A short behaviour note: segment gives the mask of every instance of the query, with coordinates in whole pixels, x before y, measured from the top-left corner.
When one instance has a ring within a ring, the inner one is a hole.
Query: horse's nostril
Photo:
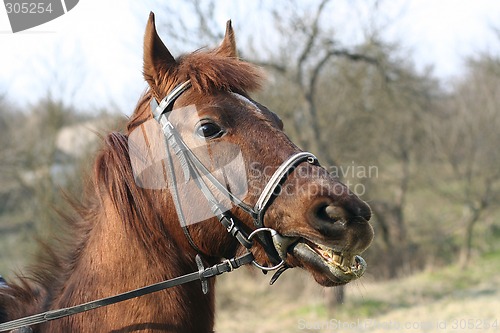
[[[318,206],[315,212],[316,217],[324,221],[333,222],[345,222],[353,218],[361,217],[367,221],[369,221],[371,217],[371,210],[369,206],[363,202],[361,205],[354,207],[349,207],[352,209],[347,209],[343,207],[330,204],[326,204]]]
[[[322,220],[334,223],[340,221],[344,220],[346,216],[345,212],[343,208],[332,205],[322,205],[317,208],[316,213],[316,217]]]
[[[345,215],[345,213],[343,209],[339,207],[331,205],[327,206],[326,206],[324,210],[329,219],[336,221],[337,220],[342,219]]]

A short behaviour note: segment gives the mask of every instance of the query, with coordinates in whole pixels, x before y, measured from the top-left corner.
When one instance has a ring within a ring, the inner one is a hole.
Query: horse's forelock
[[[207,52],[198,51],[193,53],[182,56],[178,59],[177,64],[173,69],[173,73],[168,73],[165,77],[164,88],[168,89],[177,84],[190,79],[194,90],[209,94],[219,91],[231,91],[244,93],[253,92],[261,87],[264,77],[263,72],[257,67],[251,64],[238,59],[219,55],[215,51]]]

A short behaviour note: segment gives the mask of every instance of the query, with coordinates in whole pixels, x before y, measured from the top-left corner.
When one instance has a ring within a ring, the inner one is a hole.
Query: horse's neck
[[[126,225],[134,221],[121,221],[113,206],[104,204],[107,208],[101,215],[92,230],[72,273],[65,284],[63,293],[56,301],[52,308],[71,306],[120,293],[182,275],[196,270],[196,266],[186,258],[172,242],[169,253],[161,253],[162,262],[152,259],[157,257],[148,253],[137,237],[132,237]],[[54,322],[48,331],[105,332],[123,329],[127,331],[136,329],[146,332],[212,332],[214,305],[213,288],[208,296],[203,295],[200,286],[192,283],[152,294]],[[56,325],[69,325],[64,327]]]

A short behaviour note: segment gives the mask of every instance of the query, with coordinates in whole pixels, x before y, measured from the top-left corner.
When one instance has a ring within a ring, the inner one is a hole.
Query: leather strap
[[[257,201],[253,210],[256,214],[256,218],[254,218],[254,223],[257,228],[264,228],[264,217],[267,210],[272,203],[273,199],[279,195],[281,191],[280,187],[286,180],[291,173],[295,170],[297,166],[306,161],[311,164],[317,164],[318,162],[317,158],[312,153],[306,152],[300,152],[293,155],[280,165],[280,166],[274,173],[264,188]],[[260,233],[257,236],[263,245],[269,257],[274,264],[279,263],[282,259],[277,251],[270,233]]]
[[[5,332],[17,329],[28,329],[27,326],[31,326],[62,318],[76,314],[89,311],[98,308],[118,303],[127,300],[135,298],[166,289],[183,284],[198,280],[202,281],[233,270],[250,263],[254,260],[252,252],[247,252],[242,256],[224,261],[211,267],[205,268],[201,265],[202,268],[195,272],[151,285],[116,295],[75,306],[56,310],[49,311],[0,324],[0,332]],[[198,255],[197,263],[199,267],[201,260]]]
[[[234,203],[245,211],[249,213],[255,218],[252,208],[235,196],[217,180],[199,160],[193,152],[186,145],[174,127],[168,119],[166,113],[171,110],[176,99],[187,89],[191,86],[189,81],[178,86],[170,93],[158,104],[154,98],[152,98],[151,107],[154,117],[159,123],[165,136],[167,148],[167,157],[169,169],[169,176],[172,181],[172,185],[173,191],[171,191],[182,229],[191,246],[199,253],[203,253],[200,248],[196,245],[189,232],[185,218],[183,214],[176,185],[177,183],[175,175],[173,171],[173,163],[170,151],[171,148],[177,157],[183,169],[185,180],[193,179],[209,203],[213,214],[217,217],[226,230],[234,236],[245,248],[249,249],[254,244],[247,237],[246,233],[242,230],[242,223],[231,214],[223,209],[201,176],[202,175],[206,176],[213,185]]]

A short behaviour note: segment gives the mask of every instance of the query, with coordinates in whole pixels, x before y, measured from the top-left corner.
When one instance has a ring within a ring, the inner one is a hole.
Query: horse
[[[174,58],[157,33],[154,14],[150,13],[144,37],[143,74],[148,87],[141,97],[124,130],[106,135],[96,157],[91,177],[82,200],[74,205],[77,217],[67,218],[68,230],[63,240],[44,249],[44,258],[16,283],[3,283],[0,287],[0,323],[45,311],[69,307],[113,295],[199,270],[199,264],[215,265],[238,255],[251,252],[254,264],[263,269],[298,267],[307,270],[319,284],[326,287],[342,285],[361,277],[367,265],[359,255],[370,246],[374,233],[370,223],[371,211],[369,206],[319,164],[312,154],[301,151],[285,134],[282,121],[277,115],[249,96],[263,85],[264,75],[261,69],[238,57],[234,31],[229,20],[221,45],[212,49],[202,49]],[[214,332],[214,279],[208,279],[205,291],[196,283],[189,283],[96,309],[28,327],[31,332]],[[166,110],[172,114],[163,129],[169,128],[169,138],[158,144],[159,150],[168,150],[152,169],[134,170],[136,147],[129,140],[155,117],[161,118]],[[234,177],[238,180],[220,189],[214,180],[204,187],[199,184],[213,173],[236,160],[239,167],[230,167],[217,178]],[[185,158],[203,148],[207,156],[198,158],[195,166]],[[215,208],[197,216],[196,211],[216,200]],[[204,162],[206,169],[193,176],[194,169]],[[187,179],[197,183],[182,193]],[[219,198],[229,196],[227,205]],[[149,184],[151,177],[158,178]]]

